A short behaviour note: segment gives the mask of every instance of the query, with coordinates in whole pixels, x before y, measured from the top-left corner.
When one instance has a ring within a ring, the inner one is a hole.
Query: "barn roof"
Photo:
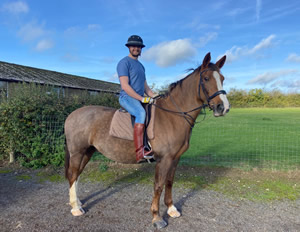
[[[0,80],[19,82],[37,83],[42,84],[64,87],[96,91],[106,92],[119,93],[120,91],[120,86],[119,84],[103,81],[88,78],[79,76],[62,73],[48,70],[41,69],[20,65],[4,62],[0,61]]]

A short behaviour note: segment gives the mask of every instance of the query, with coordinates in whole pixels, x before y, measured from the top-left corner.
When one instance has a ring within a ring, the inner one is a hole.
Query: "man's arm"
[[[136,93],[129,84],[129,80],[128,76],[120,76],[120,83],[123,90],[130,96],[140,101],[142,101],[143,97]]]

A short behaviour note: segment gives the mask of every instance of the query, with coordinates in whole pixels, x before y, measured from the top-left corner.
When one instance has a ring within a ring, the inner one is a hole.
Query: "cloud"
[[[231,17],[236,17],[236,16],[244,14],[244,13],[250,9],[251,8],[237,8],[233,9],[229,11],[226,13],[225,14]]]
[[[223,9],[224,5],[226,5],[226,1],[219,1],[217,2],[213,2],[212,7],[213,10],[218,10]]]
[[[285,89],[289,92],[296,93],[300,93],[300,77],[297,78],[293,80],[291,80],[287,82],[286,80],[278,80],[271,85],[270,87],[273,88],[280,89],[284,88]]]
[[[263,39],[257,44],[253,47],[249,49],[249,48],[245,46],[243,47],[234,46],[230,49],[225,52],[225,54],[227,57],[226,61],[227,63],[231,63],[245,56],[250,56],[258,54],[258,52],[262,51],[264,49],[272,47],[274,45],[273,40],[274,40],[276,36],[272,34],[266,38]],[[220,55],[219,55],[217,59],[220,59],[224,54]]]
[[[61,57],[63,60],[63,61],[73,63],[73,62],[77,62],[81,60],[80,59],[78,56],[71,53],[66,53],[65,55]]]
[[[188,60],[192,57],[196,55],[196,48],[194,47],[189,39],[178,39],[180,40],[175,40],[161,43],[150,48],[143,53],[142,58],[143,59],[147,61],[154,61],[158,66],[163,67],[168,67],[173,66],[179,63],[184,62]]]
[[[211,33],[206,33],[205,36],[204,36],[200,38],[199,47],[203,47],[209,42],[216,39],[218,35],[218,33],[216,32],[209,32]]]
[[[44,39],[40,41],[37,44],[35,49],[40,52],[42,52],[49,49],[53,47],[54,45],[53,41],[49,39]]]
[[[228,49],[225,53],[226,57],[226,63],[231,63],[236,60],[240,58],[243,54],[243,48],[235,46],[233,47],[229,50]],[[224,56],[222,55],[221,55],[217,57],[217,61],[218,60]]]
[[[25,2],[21,1],[14,1],[16,2],[12,2],[4,4],[2,8],[4,11],[14,14],[24,13],[28,13],[29,12],[29,8],[27,4]]]
[[[51,39],[47,38],[50,34],[50,32],[44,29],[44,24],[39,24],[35,22],[31,22],[21,26],[21,27],[18,32],[18,35],[24,42],[29,43],[33,43],[35,44],[34,49],[39,52],[42,52],[46,50],[50,49],[54,46],[54,42]]]
[[[184,28],[194,30],[192,31],[199,30],[197,31],[210,30],[218,30],[222,27],[218,24],[213,24],[203,23],[203,19],[202,18],[198,18],[196,17],[183,26]]]
[[[89,24],[87,27],[88,30],[96,30],[101,29],[100,25],[98,24]]]
[[[262,3],[262,0],[256,0],[256,21],[259,21],[260,18],[260,14],[262,6],[261,7]]]
[[[18,34],[22,39],[26,42],[32,41],[46,34],[47,32],[43,29],[44,25],[38,25],[38,24],[34,22],[31,22],[24,25],[19,29]]]
[[[293,62],[300,63],[300,56],[294,53],[290,54],[286,60],[290,62]]]
[[[101,26],[98,24],[89,24],[82,27],[83,26],[72,26],[68,28],[64,31],[65,36],[71,36],[69,37],[78,36],[84,36],[88,33],[95,32],[99,32],[97,31],[101,30]]]
[[[275,35],[271,34],[273,35],[268,36],[267,38],[263,39],[256,45],[251,49],[247,52],[250,54],[254,54],[263,49],[271,47],[273,45],[272,41],[275,37]]]
[[[299,71],[297,70],[292,69],[288,69],[286,70],[281,70],[277,72],[266,72],[257,76],[251,80],[246,83],[249,84],[260,84],[265,85],[270,83],[280,78],[295,74],[299,73]]]

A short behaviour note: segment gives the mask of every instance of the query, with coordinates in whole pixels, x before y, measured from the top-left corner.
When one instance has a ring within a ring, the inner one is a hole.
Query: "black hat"
[[[129,46],[141,46],[142,48],[146,46],[143,43],[143,41],[141,37],[137,35],[133,35],[129,37],[127,43],[124,45],[128,47]]]

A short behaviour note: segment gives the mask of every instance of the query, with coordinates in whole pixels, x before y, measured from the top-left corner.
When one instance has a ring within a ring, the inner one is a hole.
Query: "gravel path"
[[[79,196],[87,213],[81,217],[73,217],[70,212],[70,207],[68,203],[68,185],[66,181],[58,183],[48,182],[40,183],[34,178],[27,180],[18,180],[14,172],[0,175],[0,231],[89,231],[156,231],[151,223],[150,205],[152,198],[152,187],[148,185],[124,183],[112,186],[108,186],[101,183],[81,183]],[[300,199],[293,202],[288,201],[272,203],[256,203],[244,200],[233,200],[213,191],[203,190],[194,190],[179,188],[175,188],[173,192],[174,203],[183,215],[179,218],[175,219],[167,217],[165,205],[161,204],[161,212],[169,225],[160,231],[210,231],[300,231]]]

